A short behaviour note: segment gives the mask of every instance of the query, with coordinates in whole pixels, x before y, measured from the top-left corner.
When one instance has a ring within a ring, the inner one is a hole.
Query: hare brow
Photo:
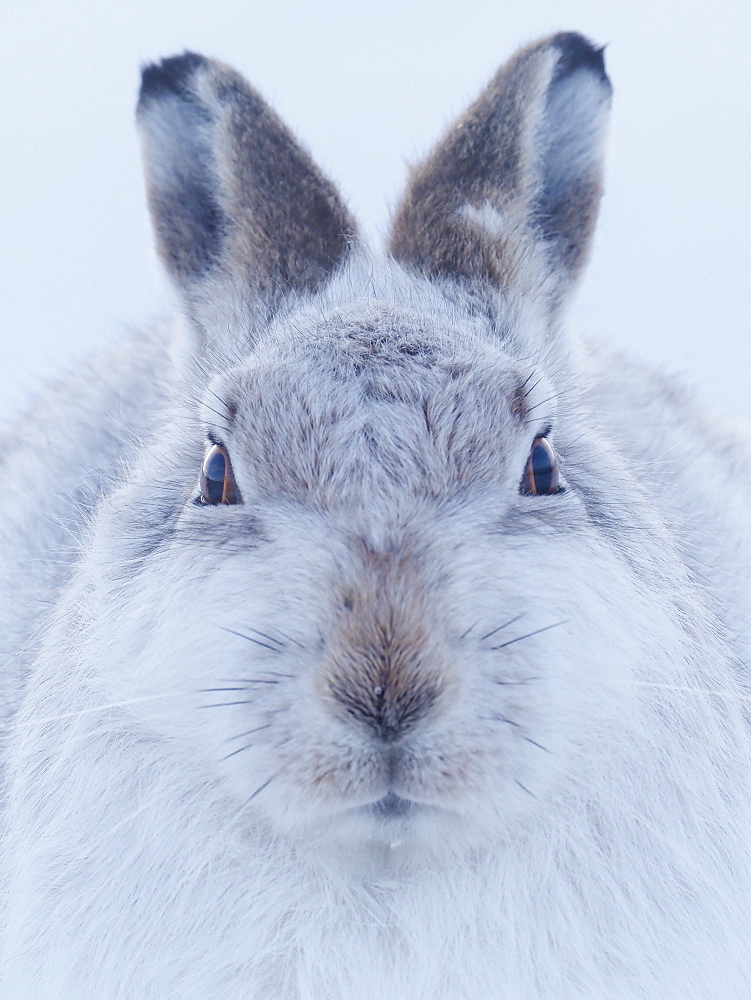
[[[205,408],[219,417],[224,421],[228,421],[229,418],[226,417],[221,414],[215,409],[211,407],[206,406]],[[223,427],[224,431],[229,431],[229,427]]]
[[[206,439],[213,445],[219,446],[223,448],[226,447],[223,440],[216,435],[211,429],[207,429],[206,434]]]

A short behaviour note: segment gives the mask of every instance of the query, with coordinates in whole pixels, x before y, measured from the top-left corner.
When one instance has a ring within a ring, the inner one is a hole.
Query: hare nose
[[[368,729],[383,743],[395,743],[414,729],[416,725],[432,712],[441,695],[442,684],[438,673],[413,660],[405,663],[388,656],[357,656],[350,653],[345,662],[333,663],[327,673],[328,694],[339,715]]]
[[[409,539],[401,539],[389,546],[376,548],[362,536],[349,541],[360,564],[341,590],[341,603],[326,651],[321,678],[325,699],[336,714],[367,729],[382,743],[394,745],[425,718],[436,711],[451,676],[451,655],[436,621],[435,603],[424,579],[424,555],[416,556]]]
[[[409,725],[405,710],[406,706],[399,704],[397,700],[386,695],[384,688],[380,685],[375,685],[373,692],[373,699],[374,705],[370,720],[371,726],[382,741],[388,743],[394,743],[402,733]]]
[[[378,684],[369,683],[366,676],[358,676],[354,672],[346,678],[340,674],[330,677],[329,690],[335,702],[348,718],[366,727],[383,743],[394,744],[413,730],[433,709],[440,696],[440,685],[436,677],[421,676],[415,671],[408,671],[406,676],[395,675],[382,678]]]

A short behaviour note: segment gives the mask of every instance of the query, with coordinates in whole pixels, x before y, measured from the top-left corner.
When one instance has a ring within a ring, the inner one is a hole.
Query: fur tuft
[[[554,79],[559,80],[581,69],[594,73],[602,83],[610,87],[610,83],[605,69],[604,56],[605,47],[597,47],[580,34],[571,32],[562,32],[551,37],[551,45],[558,49],[561,55],[557,63]]]
[[[181,55],[166,58],[157,63],[153,63],[143,66],[141,73],[141,85],[138,104],[139,113],[150,101],[162,99],[166,96],[171,95],[187,100],[195,99],[190,84],[197,70],[206,66],[208,61],[200,54],[187,51]]]

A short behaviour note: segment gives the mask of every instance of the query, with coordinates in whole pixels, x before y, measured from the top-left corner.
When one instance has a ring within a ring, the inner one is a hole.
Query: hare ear
[[[481,95],[423,163],[414,170],[404,199],[395,216],[389,248],[395,258],[431,277],[442,276],[469,282],[486,282],[512,296],[543,295],[550,310],[559,305],[585,261],[601,194],[601,153],[612,88],[604,70],[603,53],[578,34],[561,33],[522,50],[503,66]]]
[[[308,291],[317,288],[343,260],[356,229],[332,183],[323,176],[276,115],[237,73],[220,63],[190,52],[144,68],[137,114],[142,139],[149,201],[158,250],[184,301],[189,317],[203,327],[220,317],[224,325],[234,309],[254,307],[260,299],[268,310],[288,291]]]

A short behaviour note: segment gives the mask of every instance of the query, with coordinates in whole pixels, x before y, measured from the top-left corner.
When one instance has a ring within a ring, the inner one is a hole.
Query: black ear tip
[[[581,34],[574,32],[563,32],[552,37],[551,41],[560,54],[555,76],[559,80],[582,68],[590,70],[605,83],[609,84],[604,62],[604,47],[597,47]]]
[[[180,55],[167,58],[157,63],[147,64],[141,68],[141,85],[139,99],[139,108],[149,101],[169,95],[184,97],[190,97],[190,81],[197,69],[207,63],[206,58],[196,53],[187,51]]]

